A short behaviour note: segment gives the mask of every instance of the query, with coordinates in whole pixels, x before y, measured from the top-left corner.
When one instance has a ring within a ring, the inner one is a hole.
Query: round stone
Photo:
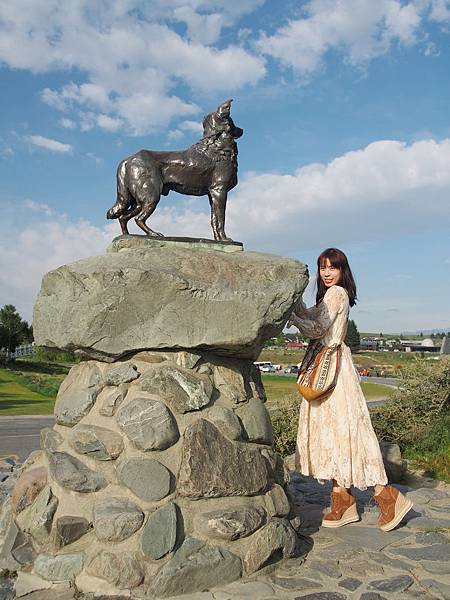
[[[160,500],[169,494],[170,488],[171,473],[166,467],[156,460],[142,458],[144,459],[135,458],[137,459],[130,459],[121,464],[117,469],[118,476],[122,483],[132,491],[137,496],[144,501],[155,502]]]
[[[134,503],[126,498],[112,497],[100,501],[95,504],[93,512],[93,520],[94,528],[97,538],[102,541],[121,541],[128,538],[140,528],[143,522],[144,516],[140,508]]]
[[[143,530],[142,537],[142,550],[145,555],[155,560],[158,560],[173,550],[176,541],[177,525],[177,510],[175,504],[172,502],[152,513],[149,518]]]
[[[123,450],[123,443],[121,435],[111,430],[92,425],[77,424],[71,432],[70,441],[71,446],[79,453],[84,454],[101,461],[107,461],[116,459]]]
[[[155,450],[163,450],[174,444],[179,438],[178,428],[175,420],[172,414],[166,406],[160,401],[148,398],[136,398],[124,406],[118,413],[116,418],[119,425],[136,447],[144,451]]]

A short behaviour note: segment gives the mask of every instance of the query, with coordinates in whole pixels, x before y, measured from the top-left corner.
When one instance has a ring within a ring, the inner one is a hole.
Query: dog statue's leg
[[[227,192],[223,187],[211,189],[208,195],[211,207],[211,226],[213,231],[214,239],[220,241],[234,241],[225,235],[225,214],[227,198]]]

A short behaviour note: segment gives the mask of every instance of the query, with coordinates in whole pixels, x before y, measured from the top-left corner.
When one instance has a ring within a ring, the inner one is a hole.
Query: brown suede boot
[[[331,508],[329,513],[327,513],[323,516],[322,525],[323,527],[336,528],[354,522],[359,521],[359,516],[356,509],[356,500],[346,489],[342,488],[339,492],[332,491],[331,498]]]
[[[377,503],[380,509],[380,516],[378,522],[380,529],[386,532],[392,530],[397,526],[413,506],[412,502],[408,499],[395,488],[387,484],[378,495],[374,495],[373,498]]]

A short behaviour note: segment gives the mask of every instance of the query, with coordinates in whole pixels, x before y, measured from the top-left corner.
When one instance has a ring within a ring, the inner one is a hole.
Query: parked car
[[[275,368],[271,365],[263,365],[259,367],[260,372],[265,373],[274,373],[276,372]]]
[[[289,374],[298,374],[298,366],[296,365],[290,365],[284,369],[284,373]]]

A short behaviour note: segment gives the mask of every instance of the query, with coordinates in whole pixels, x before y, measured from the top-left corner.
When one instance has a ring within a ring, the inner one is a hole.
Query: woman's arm
[[[315,339],[322,338],[333,324],[338,315],[345,307],[348,303],[348,297],[344,289],[338,286],[332,286],[326,293],[321,303],[317,306],[312,314],[308,310],[304,316],[299,316],[296,314],[291,315],[290,321],[297,327],[302,334],[311,339]]]
[[[315,319],[319,314],[319,307],[315,305],[309,308],[307,308],[302,299],[294,306],[293,312],[296,316],[300,318],[304,318]]]

